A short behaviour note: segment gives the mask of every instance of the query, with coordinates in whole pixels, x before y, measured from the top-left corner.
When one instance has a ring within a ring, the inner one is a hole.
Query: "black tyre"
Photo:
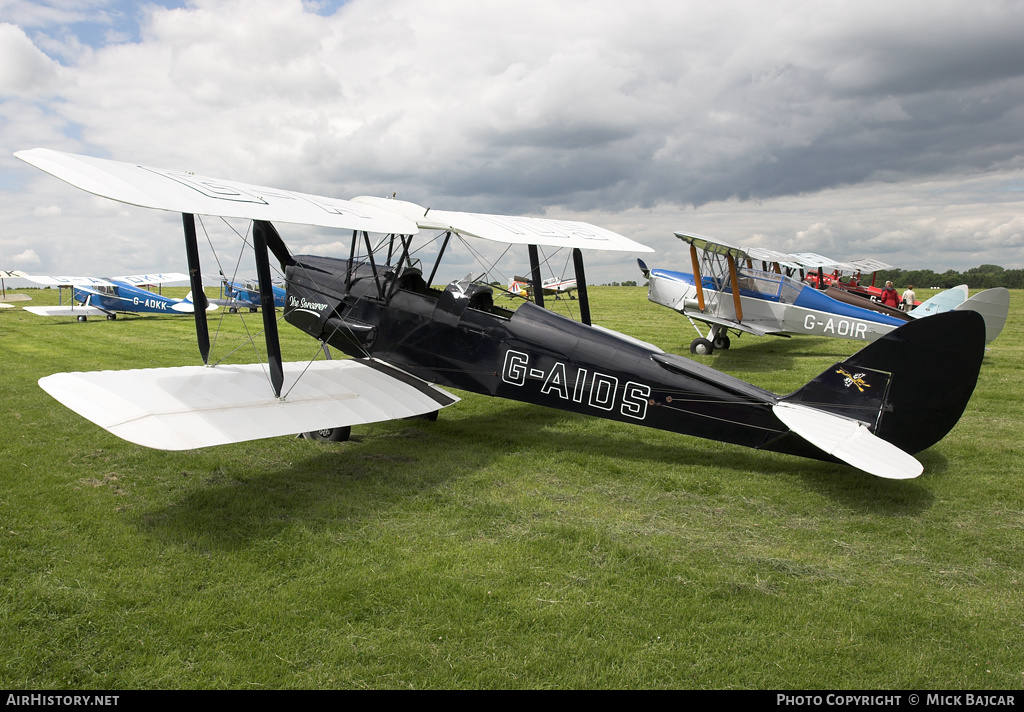
[[[712,342],[704,338],[699,338],[690,343],[690,353],[698,355],[710,355],[713,353],[714,349]]]
[[[317,430],[303,433],[302,436],[305,439],[318,440],[334,442],[343,442],[349,440],[351,433],[351,426],[341,427]]]

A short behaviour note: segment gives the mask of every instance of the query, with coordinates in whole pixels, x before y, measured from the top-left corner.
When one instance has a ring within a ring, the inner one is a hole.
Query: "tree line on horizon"
[[[996,287],[1004,287],[1010,289],[1024,289],[1024,269],[1005,269],[1000,265],[984,264],[961,272],[950,269],[941,273],[937,273],[930,269],[914,270],[895,269],[878,271],[874,281],[875,286],[882,287],[886,281],[892,281],[894,285],[903,288],[911,284],[918,288],[932,288],[947,289],[963,284],[972,289],[988,289]],[[610,286],[638,286],[635,281],[612,282]],[[871,284],[871,273],[863,273],[860,282],[864,286]],[[645,281],[642,286],[647,286]]]
[[[941,273],[937,273],[931,270],[907,270],[897,269],[878,271],[875,281],[875,286],[884,286],[886,281],[891,281],[897,286],[904,287],[911,284],[919,288],[938,288],[947,289],[963,284],[973,289],[986,289],[1000,287],[1011,289],[1024,289],[1024,269],[1005,269],[999,265],[985,264],[960,272],[951,269]],[[870,283],[870,275],[863,274],[861,284]]]

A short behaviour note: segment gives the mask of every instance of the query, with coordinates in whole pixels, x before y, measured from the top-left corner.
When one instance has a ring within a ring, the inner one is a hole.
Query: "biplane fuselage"
[[[872,341],[905,323],[906,319],[887,315],[836,300],[811,286],[779,273],[745,269],[738,273],[740,306],[738,310],[730,282],[711,277],[703,277],[700,291],[693,274],[663,269],[651,269],[648,276],[650,301],[669,307],[694,319],[763,334],[781,333],[823,336],[865,341]],[[702,310],[698,295],[701,291],[704,303]]]
[[[829,460],[829,456],[793,433],[776,415],[772,406],[787,399],[698,363],[609,330],[577,322],[527,301],[513,311],[494,305],[489,285],[453,283],[442,290],[427,287],[417,271],[395,278],[395,269],[357,262],[350,271],[348,260],[301,255],[287,271],[285,321],[353,357],[379,359],[437,385],[752,447]],[[855,415],[872,428],[880,424],[885,387],[879,383],[873,391],[841,386],[846,376],[836,370],[826,375],[843,402],[839,412]]]
[[[129,284],[116,282],[110,287],[73,287],[74,300],[82,304],[88,304],[105,311],[114,312],[150,313],[157,314],[174,314],[191,313],[191,308],[186,311],[175,309],[175,305],[183,304],[183,300],[171,298]]]
[[[224,281],[223,288],[225,305],[234,310],[240,307],[244,307],[254,311],[261,306],[261,296],[258,284],[252,281]],[[278,308],[283,308],[285,304],[285,289],[273,284],[274,306]]]

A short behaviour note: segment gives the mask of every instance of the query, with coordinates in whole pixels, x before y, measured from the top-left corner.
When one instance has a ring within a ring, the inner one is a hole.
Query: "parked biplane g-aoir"
[[[25,275],[24,278],[39,284],[72,289],[72,302],[56,306],[24,307],[27,311],[42,316],[72,316],[82,323],[90,316],[104,316],[109,320],[115,320],[118,313],[130,313],[176,315],[192,314],[195,310],[192,291],[183,299],[168,297],[143,288],[150,285],[188,281],[190,276],[180,273],[162,273],[105,278]],[[205,308],[209,310],[217,309],[217,305],[207,304]]]
[[[908,314],[895,309],[886,314],[869,303],[854,303],[849,299],[838,299],[793,276],[805,270],[807,265],[793,256],[761,248],[742,248],[702,236],[676,232],[676,236],[689,244],[692,272],[650,268],[640,259],[637,264],[647,280],[649,300],[677,311],[689,319],[698,335],[690,344],[691,353],[706,355],[717,349],[728,349],[731,344],[729,331],[765,336],[813,335],[864,341],[873,341],[912,320],[950,310],[979,312],[986,326],[986,344],[1001,332],[1008,313],[1009,293],[1004,289],[988,290],[959,304],[943,300],[948,294],[937,295]],[[709,328],[705,336],[695,322],[707,324]]]
[[[798,253],[791,257],[813,270],[806,275],[806,281],[820,289],[825,286],[825,294],[836,300],[905,320],[920,318],[951,310],[973,310],[982,314],[986,324],[986,343],[993,341],[1001,332],[1008,316],[1010,297],[1009,290],[1003,287],[990,288],[970,296],[968,285],[962,284],[938,293],[923,302],[915,301],[914,305],[904,305],[900,308],[888,306],[881,302],[882,287],[876,286],[877,271],[894,268],[889,265],[869,257],[841,263],[813,253]],[[870,283],[866,284],[863,275],[871,273]],[[831,269],[831,273],[825,273],[825,268]],[[846,280],[839,278],[845,272]],[[856,275],[861,275],[861,279],[856,279]]]
[[[581,250],[651,251],[625,237],[584,223],[437,211],[394,200],[325,198],[38,149],[16,153],[21,159],[92,193],[137,205],[182,212],[193,291],[201,292],[194,214],[253,219],[254,250],[260,286],[270,285],[270,254],[284,267],[288,295],[284,320],[355,358],[283,363],[273,309],[262,308],[269,376],[259,364],[53,374],[39,384],[62,403],[122,438],[154,448],[185,449],[300,432],[339,429],[361,423],[428,414],[459,400],[440,387],[454,388],[761,449],[850,465],[883,478],[912,478],[923,470],[913,454],[934,444],[955,425],[972,394],[983,357],[984,325],[976,313],[952,313],[914,322],[830,367],[798,391],[782,397],[700,364],[591,323]],[[410,253],[421,231],[441,231],[434,237],[493,240],[528,246],[535,283],[539,283],[538,245],[570,247],[579,286],[580,323],[545,309],[541,291],[514,311],[494,306],[490,286],[462,280],[439,290],[430,287],[443,247],[427,278]],[[291,255],[271,221],[352,229],[349,258]],[[204,363],[210,358],[206,319],[197,314],[197,341]],[[373,250],[369,231],[386,236]],[[260,288],[268,307],[272,291]]]

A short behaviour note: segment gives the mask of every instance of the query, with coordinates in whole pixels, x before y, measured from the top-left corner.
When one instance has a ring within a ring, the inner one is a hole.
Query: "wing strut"
[[[413,238],[409,236],[407,241],[405,236],[398,235],[401,246],[403,247],[394,272],[396,277],[402,275],[403,267],[409,259],[409,247]],[[389,301],[399,287],[401,279],[395,278],[391,283],[386,296],[386,301]],[[388,263],[390,264],[390,254]]]
[[[535,243],[528,246],[531,266],[531,278],[533,283],[534,299],[536,304],[541,307],[544,307],[543,287],[543,282],[539,259],[538,247]]]
[[[373,255],[373,248],[372,248],[368,232],[364,231],[363,232],[364,241],[367,249],[368,259],[370,263],[372,272],[376,285],[379,298],[383,299],[385,295],[381,285],[378,272]]]
[[[188,266],[193,302],[193,307],[198,347],[204,364],[208,365],[210,343],[206,313],[207,302],[202,282],[194,214],[188,213],[182,213]]]
[[[582,323],[587,325],[591,325],[591,317],[582,252],[579,248],[573,248],[573,257],[577,287]]]
[[[273,288],[269,266],[268,243],[277,232],[271,223],[255,219],[253,231],[254,248],[261,303],[261,309],[272,385],[276,397],[280,397],[283,384],[283,362],[277,327],[277,316],[275,310]]]
[[[703,289],[702,278],[700,273],[699,262],[696,246],[691,241],[690,246],[690,251],[694,280],[697,293],[698,307],[702,313],[705,309],[705,301]]]
[[[452,231],[450,230],[446,232],[445,238],[440,249],[429,277],[426,281],[427,286],[429,287],[433,284],[433,280],[442,258],[451,238]]]
[[[739,287],[736,265],[734,258],[731,253],[727,255],[727,260],[733,296],[734,307],[737,321],[742,322],[743,317],[742,313],[741,298]]]
[[[347,267],[346,280],[346,291],[351,288],[353,271],[354,269],[354,260],[358,234],[356,230],[353,230],[350,251],[350,255]]]

